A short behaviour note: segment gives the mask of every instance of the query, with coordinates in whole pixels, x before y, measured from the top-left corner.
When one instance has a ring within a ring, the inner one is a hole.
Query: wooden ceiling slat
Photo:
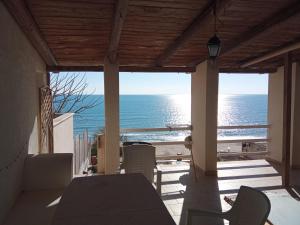
[[[156,65],[162,65],[181,47],[188,41],[190,37],[194,35],[201,27],[204,24],[209,22],[212,18],[211,14],[214,9],[215,8],[217,13],[227,7],[230,2],[230,0],[222,0],[218,1],[214,0],[215,1],[210,1],[197,17],[193,20],[191,24],[183,31],[181,35],[174,40],[162,53],[157,59],[156,61]],[[217,4],[216,8],[215,6]]]
[[[244,61],[241,65],[241,68],[243,68],[251,66],[275,57],[294,51],[298,49],[300,49],[300,38],[298,38],[298,40],[287,45],[282,46],[260,56],[256,58]]]
[[[178,1],[173,1],[175,0],[167,1],[168,0],[157,1],[151,0],[153,1],[141,0],[131,0],[130,3],[130,7],[131,5],[135,6],[148,7],[160,8],[179,9],[193,9],[198,8],[201,1],[196,0],[190,1],[192,0]]]
[[[222,50],[221,55],[225,55],[237,49],[242,45],[249,43],[252,40],[265,32],[275,26],[285,21],[291,17],[297,15],[300,11],[300,1],[298,1],[286,7],[273,14],[265,20],[263,21],[259,24],[250,29],[245,33],[244,33],[237,37],[224,47],[223,52]]]
[[[113,26],[115,7],[117,0],[61,0],[57,1],[49,0],[24,0],[38,27],[47,44],[51,50],[59,65],[101,65],[108,49]],[[126,20],[123,26],[118,47],[120,65],[138,65],[148,66],[153,65],[155,61],[188,26],[211,0],[129,0]],[[230,6],[218,13],[219,20],[218,27],[218,33],[223,43],[230,43],[242,34],[266,20],[280,10],[300,1],[294,0],[254,0],[250,1],[240,0],[232,0]],[[300,36],[300,15],[291,17],[279,24],[270,28],[268,32],[264,32],[256,38],[223,56],[219,59],[221,69],[240,71],[240,61],[256,57],[285,44]],[[192,62],[198,62],[207,58],[207,50],[206,43],[213,33],[213,17],[211,13],[207,15],[212,19],[205,20],[193,35],[165,61],[165,66],[185,66]],[[283,61],[279,59],[257,64],[256,66],[262,69],[273,69]],[[300,52],[295,52],[295,58],[300,58]]]

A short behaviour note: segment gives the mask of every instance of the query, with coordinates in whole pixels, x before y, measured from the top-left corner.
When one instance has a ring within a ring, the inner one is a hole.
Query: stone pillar
[[[191,96],[191,108],[192,130],[192,142],[193,140],[192,148],[196,172],[198,176],[202,173],[209,175],[217,175],[217,120],[218,98],[218,67],[216,62],[210,60],[199,64],[196,68],[196,72],[192,73]]]
[[[292,123],[291,142],[291,162],[292,168],[300,168],[300,64],[298,63],[294,63],[292,69],[292,83],[293,87],[292,96],[292,118],[291,125]]]
[[[270,152],[267,158],[272,161],[278,162],[282,163],[282,152],[283,130],[283,107],[284,93],[283,89],[284,79],[284,68],[280,67],[276,72],[269,74],[268,102],[268,123],[270,124],[270,128],[268,130],[268,137],[270,140],[268,144],[268,151]]]
[[[104,69],[104,90],[105,112],[105,174],[112,174],[116,173],[119,167],[120,161],[120,139],[119,116],[119,68],[118,63],[112,62],[105,58]]]

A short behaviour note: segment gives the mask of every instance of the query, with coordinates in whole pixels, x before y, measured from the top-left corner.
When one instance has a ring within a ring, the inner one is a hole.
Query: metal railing
[[[182,125],[180,126],[169,126],[158,128],[129,128],[121,129],[121,134],[132,133],[143,133],[150,132],[183,131],[192,131],[192,125]],[[239,138],[235,139],[218,139],[217,142],[218,144],[227,143],[242,143],[247,142],[252,143],[256,143],[260,142],[261,143],[269,142],[271,140],[267,138]],[[228,130],[251,129],[269,129],[271,125],[265,124],[267,125],[250,125],[218,126],[217,129],[220,130]],[[266,155],[269,151],[258,151],[256,152],[219,152],[217,156],[224,156],[245,155]],[[155,141],[150,143],[156,146],[169,145],[180,145],[191,144],[184,141]],[[184,159],[186,158],[190,158],[190,155],[172,155],[170,156],[158,156],[157,159],[175,159],[180,158]]]
[[[237,126],[218,126],[218,130],[228,130],[253,129],[269,129],[270,127],[270,125],[241,125]],[[220,139],[219,138],[218,143],[232,143],[249,142],[254,142],[252,143],[259,142],[267,142],[270,140],[267,138],[250,138],[244,139],[239,138],[237,139]]]

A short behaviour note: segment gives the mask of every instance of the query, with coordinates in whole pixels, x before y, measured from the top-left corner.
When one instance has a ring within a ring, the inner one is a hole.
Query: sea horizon
[[[187,124],[191,123],[190,105],[191,99],[190,94],[141,94],[137,95],[129,94],[120,94],[120,128],[151,128],[166,127],[166,125]],[[218,121],[218,126],[242,125],[267,124],[267,94],[219,94]],[[99,98],[99,105],[93,108],[87,110],[79,115],[74,115],[74,135],[82,134],[86,129],[91,137],[100,132],[104,125],[104,102],[103,95],[97,94],[88,96],[87,101],[95,98]],[[126,140],[153,141],[177,141],[182,140],[191,133],[183,130],[175,132],[132,133],[125,133]],[[218,139],[243,138],[249,138],[266,137],[266,129],[249,129],[245,130],[218,130]]]

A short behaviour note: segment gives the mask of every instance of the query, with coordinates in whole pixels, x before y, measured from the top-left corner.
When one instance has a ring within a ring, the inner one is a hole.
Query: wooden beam
[[[169,72],[172,73],[190,73],[195,72],[195,67],[189,66],[191,67],[175,66],[166,67],[150,66],[138,66],[122,65],[120,66],[119,67],[119,71],[122,72],[136,72],[165,73]],[[104,71],[104,67],[102,66],[47,66],[47,71],[50,72],[102,72]],[[220,68],[220,73],[271,73],[276,72],[277,68],[262,69],[234,68]]]
[[[195,71],[195,67],[156,67],[136,66],[129,66],[123,65],[125,66],[119,66],[119,71],[122,72],[183,72],[188,73],[193,72]],[[70,71],[77,72],[103,72],[105,67],[101,66],[48,66],[47,69],[48,72],[72,72]]]
[[[277,68],[260,69],[255,69],[249,68],[251,69],[245,68],[246,69],[242,68],[233,68],[235,69],[227,68],[220,68],[219,72],[222,73],[245,73],[249,74],[253,73],[257,74],[257,73],[261,74],[268,73],[272,73],[277,71]]]
[[[116,5],[114,17],[114,21],[112,31],[111,33],[109,46],[107,55],[108,59],[112,62],[114,62],[117,60],[118,56],[118,50],[120,39],[121,33],[127,12],[128,4],[128,0],[118,0]]]
[[[283,140],[282,145],[283,152],[282,156],[283,168],[283,172],[282,176],[283,184],[287,188],[290,184],[290,153],[291,131],[291,107],[292,85],[292,63],[291,54],[287,53],[285,57],[284,68],[284,100],[283,105],[284,103],[283,110]]]
[[[278,25],[287,20],[293,16],[297,15],[300,11],[300,1],[297,1],[293,3],[271,15],[266,19],[257,25],[251,28],[237,37],[232,40],[229,44],[225,45],[221,53],[221,57],[228,54],[253,40],[255,38],[256,38],[261,35]]]
[[[174,73],[188,73],[195,72],[196,68],[194,67],[174,67],[148,67],[130,66],[120,66],[120,71],[123,72],[145,72],[158,73],[162,72],[169,73],[167,72]]]
[[[239,48],[244,45],[248,43],[254,39],[268,31],[275,26],[280,24],[293,16],[297,15],[300,11],[300,1],[297,1],[282,9],[273,14],[263,21],[257,25],[251,28],[247,31],[236,37],[223,47],[222,46],[220,57],[224,56]],[[204,59],[196,60],[187,65],[191,66],[195,66],[207,59],[205,57]]]
[[[53,73],[62,72],[102,72],[104,71],[104,67],[102,66],[47,66],[47,71],[50,72],[55,72]]]
[[[245,68],[256,64],[267,60],[284,54],[295,50],[300,49],[300,38],[298,41],[290,43],[290,44],[282,46],[279,48],[273,50],[260,56],[256,58],[252,59],[246,61],[241,64],[241,68]]]
[[[168,61],[171,56],[179,49],[197,32],[206,24],[209,24],[211,20],[215,19],[214,18],[212,14],[213,11],[215,6],[216,5],[216,14],[219,14],[225,8],[229,5],[231,1],[229,0],[213,0],[208,2],[208,3],[200,13],[191,23],[181,34],[181,35],[174,40],[163,52],[156,60],[155,64],[158,66],[161,66]]]
[[[3,0],[3,1],[6,6],[8,10],[15,19],[18,24],[32,44],[37,51],[43,59],[47,65],[52,65],[50,66],[57,65],[57,64],[56,60],[48,46],[39,29],[38,26],[34,20],[34,19],[23,0]]]

